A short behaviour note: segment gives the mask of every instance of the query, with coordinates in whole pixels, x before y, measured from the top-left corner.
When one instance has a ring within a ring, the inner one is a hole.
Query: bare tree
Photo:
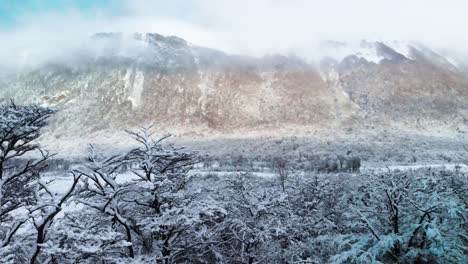
[[[124,191],[124,186],[116,182],[118,171],[126,162],[122,156],[116,155],[109,157],[105,157],[99,156],[94,147],[90,146],[89,164],[83,168],[76,171],[78,173],[84,176],[84,181],[83,192],[81,196],[80,202],[86,205],[112,217],[109,225],[113,226],[115,222],[123,227],[125,231],[127,244],[128,254],[129,257],[134,258],[135,252],[132,242],[132,231],[135,227],[129,219],[125,218],[122,214],[123,209],[119,200],[119,194]]]
[[[366,181],[353,192],[350,197],[350,208],[356,216],[358,224],[349,228],[356,228],[344,242],[349,250],[336,256],[332,260],[337,263],[353,263],[359,260],[369,262],[376,261],[406,263],[442,263],[440,258],[450,262],[456,259],[458,261],[463,253],[455,245],[465,238],[464,232],[466,212],[462,202],[465,198],[457,196],[457,190],[450,185],[450,177],[445,174],[434,175],[429,171],[407,172],[399,172],[390,170],[386,173],[368,175]],[[446,251],[448,255],[432,253]],[[369,232],[361,232],[365,229]],[[464,186],[466,190],[466,180]],[[453,245],[450,249],[448,245]]]
[[[224,236],[230,239],[225,244],[226,254],[232,255],[232,259],[233,263],[261,263],[270,256],[265,253],[276,245],[273,238],[283,231],[279,231],[284,227],[281,223],[280,210],[282,202],[284,203],[282,195],[278,196],[274,191],[256,187],[254,176],[248,173],[240,173],[227,180],[228,184],[227,189],[227,198],[230,202],[227,206],[229,212],[225,225]],[[270,231],[275,230],[275,232]]]
[[[63,194],[59,195],[51,191],[47,183],[46,183],[40,179],[38,181],[36,195],[37,199],[39,202],[36,206],[28,209],[34,226],[36,230],[36,242],[30,262],[31,264],[35,264],[40,254],[44,243],[48,241],[47,235],[57,214],[61,212],[66,202],[72,197],[82,175],[72,172],[73,176],[73,180],[69,189]]]
[[[139,131],[126,131],[130,136],[139,143],[139,147],[133,149],[126,155],[126,159],[132,162],[134,166],[131,172],[138,177],[138,181],[144,185],[137,190],[129,188],[127,193],[132,193],[127,200],[127,202],[133,203],[136,208],[141,208],[145,211],[149,209],[156,219],[162,220],[167,218],[168,213],[172,215],[173,221],[179,217],[176,208],[187,206],[193,201],[193,197],[189,197],[183,194],[187,181],[187,175],[196,162],[195,153],[189,152],[184,152],[182,148],[177,148],[171,145],[163,145],[163,142],[171,136],[167,135],[159,138],[154,138],[150,128],[140,128]],[[172,258],[173,251],[172,246],[186,230],[188,226],[181,222],[176,222],[173,224],[167,224],[171,221],[157,221],[157,226],[155,229],[154,224],[145,227],[142,224],[137,233],[141,238],[143,245],[142,249],[143,253],[151,253],[153,246],[152,229],[159,230],[155,236],[161,244],[161,256],[158,261],[166,263]]]
[[[278,157],[273,160],[273,167],[278,176],[278,178],[280,182],[282,190],[284,193],[286,190],[286,184],[288,180],[291,170],[289,166],[290,166],[288,160]]]
[[[16,210],[27,205],[34,203],[33,188],[32,182],[37,179],[40,172],[45,168],[47,160],[52,156],[41,150],[39,145],[34,142],[40,135],[42,128],[46,126],[51,115],[55,113],[55,110],[34,105],[30,106],[23,106],[17,105],[13,102],[9,103],[0,105],[0,248],[9,245],[18,229],[26,222],[26,219],[18,217],[14,220],[11,216],[11,213]],[[27,158],[22,159],[20,158],[27,156]]]
[[[196,161],[194,153],[186,152],[179,148],[163,143],[169,136],[155,139],[148,128],[142,128],[138,131],[127,131],[140,145],[125,154],[108,157],[101,156],[91,147],[90,163],[78,171],[84,175],[84,191],[80,202],[112,217],[112,223],[118,223],[124,230],[129,257],[134,258],[139,251],[143,254],[154,254],[154,242],[156,241],[160,250],[156,257],[160,263],[169,263],[173,261],[175,250],[173,245],[181,242],[181,237],[199,220],[200,212],[188,209],[194,198],[184,192],[187,182],[187,174]],[[121,171],[125,167],[130,168],[132,175]]]

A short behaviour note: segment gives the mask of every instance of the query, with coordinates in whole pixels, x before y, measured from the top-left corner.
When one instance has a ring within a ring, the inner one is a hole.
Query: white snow
[[[446,170],[453,171],[458,170],[462,172],[468,172],[468,166],[464,164],[446,163],[448,164],[423,164],[403,165],[381,166],[365,166],[361,167],[361,172],[383,172],[389,169],[393,171],[395,170],[406,171],[424,168],[430,168],[438,170]],[[55,193],[61,194],[69,188],[73,179],[71,176],[66,174],[62,175],[58,175],[55,173],[50,173],[42,177],[43,182],[53,181],[49,184],[49,188]],[[188,174],[191,176],[214,174],[218,176],[226,176],[233,175],[242,171],[231,171],[227,170],[219,171],[214,171],[199,169],[194,169]],[[121,174],[116,178],[116,182],[119,184],[139,179],[135,174],[130,171],[128,171]],[[276,173],[266,170],[268,171],[254,172],[250,172],[255,176],[263,178],[272,178],[276,177]],[[304,172],[298,172],[301,176]]]
[[[141,103],[141,99],[144,86],[144,76],[143,72],[139,71],[136,71],[133,83],[131,86],[131,92],[129,98],[129,99],[132,103],[132,106],[135,110]]]
[[[411,53],[411,47],[409,43],[407,43],[399,41],[391,41],[393,42],[385,43],[385,44],[397,52],[405,56],[406,57],[411,59],[412,58]]]
[[[464,164],[452,163],[448,163],[444,164],[420,164],[402,165],[380,166],[370,166],[362,168],[362,170],[369,171],[386,171],[389,169],[393,171],[396,170],[404,171],[421,169],[424,168],[428,168],[440,170],[445,170],[454,171],[458,169],[459,171],[464,172],[468,172],[468,166]]]
[[[377,54],[376,42],[362,40],[364,41],[358,42],[343,43],[340,45],[323,45],[321,48],[321,52],[324,57],[330,57],[338,61],[342,61],[346,57],[350,55],[354,55],[358,57],[377,64],[381,62],[385,58]],[[398,41],[381,41],[386,45],[395,51],[403,55],[408,58],[411,58],[411,54],[410,43]]]

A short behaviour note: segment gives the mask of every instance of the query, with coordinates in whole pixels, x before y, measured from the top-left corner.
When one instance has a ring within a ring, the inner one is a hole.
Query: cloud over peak
[[[388,1],[380,0],[356,0],[352,1],[330,0],[326,1],[310,0],[182,0],[162,1],[128,0],[108,1],[103,5],[85,9],[74,6],[63,9],[43,9],[39,12],[29,12],[25,10],[17,15],[16,24],[4,26],[0,32],[0,59],[6,64],[21,64],[44,60],[51,56],[59,56],[80,45],[90,36],[97,32],[155,32],[166,35],[176,35],[196,44],[219,49],[229,52],[260,56],[269,53],[292,53],[309,58],[319,56],[317,47],[322,40],[358,41],[362,39],[383,40],[417,41],[438,49],[452,50],[459,53],[464,53],[464,49],[468,44],[468,38],[462,32],[468,28],[468,20],[465,14],[468,4],[461,0],[415,0],[411,1],[399,0]]]

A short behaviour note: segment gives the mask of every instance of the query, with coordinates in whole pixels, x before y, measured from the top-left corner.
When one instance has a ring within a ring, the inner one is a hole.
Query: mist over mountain
[[[215,133],[228,134],[243,128],[264,130],[290,126],[300,126],[316,128],[367,128],[395,126],[422,130],[435,127],[443,127],[453,131],[463,130],[467,123],[468,81],[466,69],[454,58],[446,57],[421,44],[398,42],[361,41],[356,44],[333,41],[323,42],[319,50],[323,55],[320,60],[312,61],[295,56],[276,55],[253,57],[227,54],[221,51],[194,45],[179,37],[159,35],[155,33],[126,35],[119,33],[99,33],[86,40],[87,44],[66,55],[3,77],[0,98],[12,98],[21,103],[36,103],[55,107],[60,110],[52,125],[52,133],[83,135],[104,130],[121,130],[143,124],[155,124],[180,134],[200,133],[205,136]]]

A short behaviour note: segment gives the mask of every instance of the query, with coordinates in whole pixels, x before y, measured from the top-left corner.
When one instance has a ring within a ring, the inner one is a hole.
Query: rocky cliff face
[[[192,45],[177,37],[165,37],[157,34],[135,35],[129,40],[119,34],[96,34],[91,40],[91,47],[77,52],[65,60],[55,60],[46,65],[2,78],[1,98],[12,98],[21,103],[39,103],[56,107],[60,110],[51,127],[53,133],[71,133],[81,135],[108,129],[121,129],[143,124],[155,124],[162,127],[172,127],[187,131],[197,128],[229,134],[233,129],[284,126],[291,125],[324,128],[390,125],[394,123],[421,126],[446,124],[455,127],[468,123],[468,77],[447,59],[424,47],[406,46],[403,51],[380,42],[362,42],[358,49],[341,58],[326,57],[319,63],[307,63],[303,59],[278,55],[259,58],[228,55],[218,51]],[[346,48],[345,44],[328,44],[334,50]]]

